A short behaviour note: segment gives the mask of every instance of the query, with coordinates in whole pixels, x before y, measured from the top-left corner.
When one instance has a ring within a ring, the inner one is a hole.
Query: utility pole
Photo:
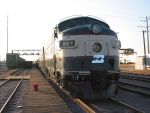
[[[145,32],[147,32],[143,30],[142,32],[143,34],[143,39],[144,51],[144,63],[145,67],[144,67],[146,70],[146,63],[147,65],[146,58],[146,53],[145,40]]]
[[[148,48],[148,54],[150,54],[149,41],[149,29],[147,28],[149,28],[148,24],[148,20],[149,20],[147,16],[146,17],[146,24],[147,36]]]
[[[147,36],[147,50],[149,55],[150,53],[150,49],[149,45],[150,47],[149,42],[149,29],[150,25],[149,27],[148,22],[150,19],[150,18],[146,16],[147,17],[143,20],[140,21],[146,22],[146,26],[137,26],[140,27],[144,28],[142,27],[146,28]]]
[[[7,16],[7,54],[8,52],[8,14]]]

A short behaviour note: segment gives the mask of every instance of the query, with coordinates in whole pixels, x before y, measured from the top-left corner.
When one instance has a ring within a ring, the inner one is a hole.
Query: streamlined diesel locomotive
[[[109,25],[105,22],[98,18],[89,16],[80,16],[76,17],[71,17],[59,22],[57,26],[53,30],[52,36],[45,46],[44,46],[40,56],[39,63],[40,67],[46,75],[57,82],[61,87],[69,92],[73,96],[79,98],[88,99],[92,99],[107,98],[112,97],[115,93],[117,88],[116,86],[116,82],[119,78],[119,51],[121,44],[117,37],[117,35],[114,31],[110,29]]]

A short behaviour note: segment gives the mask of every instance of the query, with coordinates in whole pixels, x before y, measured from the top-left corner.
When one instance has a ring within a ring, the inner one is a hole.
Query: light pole
[[[145,67],[144,67],[146,70],[146,62],[147,64],[146,59],[146,53],[145,40],[145,34],[143,33],[147,32],[143,30],[142,32],[143,34],[143,39],[144,51],[144,63]]]

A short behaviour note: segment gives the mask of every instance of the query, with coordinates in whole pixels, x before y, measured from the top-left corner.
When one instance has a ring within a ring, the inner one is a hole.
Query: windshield
[[[81,18],[76,18],[67,20],[62,22],[58,24],[58,28],[59,32],[61,32],[68,29],[75,27],[77,27],[85,25],[89,25],[94,23],[98,23],[101,27],[110,29],[108,25],[105,23],[99,20],[88,17],[79,17]]]

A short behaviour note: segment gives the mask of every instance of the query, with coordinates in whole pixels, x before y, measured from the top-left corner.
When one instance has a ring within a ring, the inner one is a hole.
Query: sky
[[[136,50],[138,55],[143,55],[143,39],[141,30],[146,30],[146,26],[146,22],[140,20],[145,20],[146,16],[150,17],[150,0],[0,0],[0,60],[6,59],[5,58],[7,50],[7,15],[8,17],[8,52],[11,52],[11,50],[26,49],[41,49],[42,47],[48,40],[51,36],[52,32],[51,31],[60,20],[67,17],[74,15],[93,15],[103,19],[108,23],[111,29],[118,33],[118,37],[122,44],[122,48],[132,48]],[[145,27],[141,28],[137,26],[145,26]],[[146,35],[145,33],[145,38],[147,38]],[[149,24],[150,26],[150,21]]]

